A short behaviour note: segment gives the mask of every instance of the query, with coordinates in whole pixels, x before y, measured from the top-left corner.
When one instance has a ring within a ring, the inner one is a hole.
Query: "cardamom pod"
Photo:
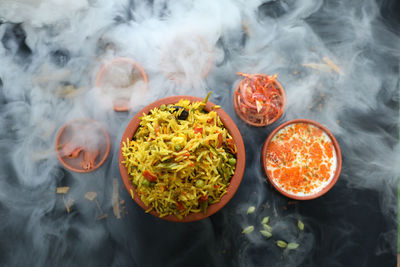
[[[261,223],[262,224],[267,224],[269,221],[269,216],[265,216],[267,217],[264,217]]]
[[[304,225],[302,221],[300,220],[298,220],[298,227],[301,231],[304,230]]]
[[[247,211],[247,214],[251,214],[254,213],[255,209],[255,207],[254,206],[250,206]]]
[[[264,236],[268,238],[270,238],[272,235],[272,233],[266,230],[261,230],[260,233]]]
[[[297,243],[289,243],[287,246],[288,249],[293,250],[298,248],[299,246],[299,244]]]
[[[272,232],[272,227],[266,224],[262,224],[262,225],[264,229],[265,230],[269,232]]]
[[[277,241],[276,242],[277,246],[281,248],[286,248],[287,247],[287,243],[285,241],[279,240]]]
[[[247,227],[243,229],[242,233],[245,234],[249,234],[249,233],[253,232],[254,228],[254,226],[247,226]]]

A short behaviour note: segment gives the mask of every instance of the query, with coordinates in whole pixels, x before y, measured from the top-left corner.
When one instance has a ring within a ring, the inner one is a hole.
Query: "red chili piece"
[[[205,194],[203,195],[199,198],[199,202],[204,202],[208,200],[208,196],[209,195]]]
[[[143,173],[143,176],[150,182],[155,182],[157,180],[157,176],[156,176],[149,171],[147,170],[146,169]]]
[[[200,128],[195,127],[194,130],[195,134],[200,133],[202,134],[203,132],[203,128],[200,127]]]
[[[219,145],[218,143],[218,148],[222,147],[223,140],[222,135],[220,132],[218,135],[218,141]]]
[[[179,211],[184,209],[184,207],[182,203],[178,201],[176,201],[176,204],[177,208]]]

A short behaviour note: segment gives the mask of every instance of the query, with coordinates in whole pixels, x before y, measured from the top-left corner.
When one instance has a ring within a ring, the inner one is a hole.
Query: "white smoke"
[[[200,255],[202,265],[258,266],[270,263],[279,266],[313,264],[316,246],[332,240],[335,236],[323,236],[330,230],[343,242],[358,233],[350,217],[333,219],[343,213],[336,205],[349,209],[362,208],[362,204],[352,197],[352,192],[370,192],[379,203],[368,203],[371,212],[386,219],[374,222],[396,225],[397,181],[399,172],[398,117],[399,37],[385,24],[380,12],[380,7],[374,0],[336,1],[309,0],[253,1],[149,1],[107,0],[66,1],[2,0],[0,4],[0,164],[0,234],[4,237],[0,244],[0,263],[9,266],[23,265],[22,257],[42,265],[76,265],[86,261],[90,265],[125,265],[135,263],[140,266],[160,263],[145,252],[145,247],[158,247],[161,261],[167,265],[187,265],[188,258],[174,250],[174,246],[164,247],[157,242],[166,242],[165,232],[170,239],[187,241],[187,246],[176,241],[175,248],[205,250],[204,254],[194,251],[194,257]],[[128,215],[116,221],[111,208],[112,180],[119,177],[118,152],[120,138],[128,122],[143,106],[165,96],[186,94],[204,97],[209,90],[214,90],[211,100],[221,105],[236,122],[244,138],[247,151],[246,173],[237,195],[225,208],[210,219],[195,224],[173,225],[148,216],[131,201],[121,185],[120,195],[125,197]],[[333,132],[342,148],[343,168],[338,184],[324,197],[319,200],[289,205],[286,212],[287,200],[268,186],[260,162],[261,146],[274,127],[283,121],[296,118],[308,118],[320,122]],[[91,173],[79,174],[64,170],[57,161],[54,144],[56,134],[63,124],[79,118],[90,118],[101,123],[111,135],[112,148],[108,161],[99,169]],[[256,129],[248,126],[235,115],[232,100],[233,92],[240,78],[235,72],[276,74],[286,91],[287,102],[284,116],[272,126]],[[95,83],[100,68],[117,57],[129,58],[141,66],[148,77],[148,89],[139,94],[137,90],[129,91],[130,111],[124,114],[113,111],[112,104],[119,91],[107,90],[105,97]],[[395,231],[389,226],[374,249],[378,256],[394,253]],[[268,240],[259,235],[260,220],[269,215],[274,237]],[[332,265],[341,266],[340,260],[346,252],[336,243],[322,248],[336,253],[330,258]],[[300,243],[302,247],[289,253],[281,250],[274,242],[278,239]],[[314,219],[307,208],[312,209],[320,205],[323,215]],[[98,203],[84,199],[87,191],[96,191]],[[255,224],[256,231],[248,235],[241,235],[242,228]],[[70,191],[64,196],[55,193],[58,186],[70,186]],[[302,233],[295,227],[298,219],[304,220],[307,229]],[[325,215],[338,225],[319,225]],[[365,252],[355,243],[349,242],[343,247]],[[246,216],[248,206],[256,206],[256,213]],[[96,222],[97,216],[107,212],[108,218]],[[72,205],[70,214],[65,211],[65,203]],[[22,241],[14,238],[18,230]],[[195,240],[187,237],[196,231]],[[145,227],[154,224],[153,232]]]

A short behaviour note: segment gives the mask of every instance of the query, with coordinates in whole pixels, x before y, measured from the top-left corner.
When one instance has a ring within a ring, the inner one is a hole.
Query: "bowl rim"
[[[120,62],[125,63],[131,64],[134,68],[138,69],[142,77],[145,84],[144,90],[142,91],[146,92],[148,88],[148,78],[146,73],[143,67],[136,61],[130,58],[126,57],[115,57],[104,63],[101,67],[97,73],[95,81],[95,87],[100,89],[100,90],[104,95],[100,81],[105,71],[108,67]],[[121,105],[123,106],[116,105],[114,100],[113,103],[113,107],[114,111],[119,112],[125,112],[130,110],[131,109],[130,105],[129,100],[127,100],[128,104],[127,106]]]
[[[168,221],[177,222],[190,222],[200,220],[208,217],[214,214],[222,208],[229,202],[236,192],[242,180],[245,168],[245,149],[242,137],[235,123],[221,107],[215,110],[234,140],[237,147],[237,162],[235,172],[231,179],[231,181],[226,193],[219,202],[212,204],[208,206],[206,214],[200,213],[191,213],[181,219],[180,219],[174,215],[168,215],[161,218]],[[119,165],[121,177],[128,193],[137,204],[145,210],[147,210],[151,207],[145,205],[137,194],[135,189],[129,177],[126,167],[121,163],[123,159],[122,150],[123,144],[127,139],[131,140],[140,124],[140,118],[143,114],[147,114],[150,110],[163,104],[173,104],[179,102],[180,99],[186,99],[192,102],[199,101],[203,101],[203,99],[198,97],[185,95],[179,95],[177,96],[172,96],[160,99],[148,105],[138,112],[131,120],[126,127],[121,139],[119,153]],[[205,111],[210,111],[215,104],[209,101],[208,101],[205,107]],[[154,210],[148,212],[158,218],[160,218],[158,213]]]
[[[234,108],[236,113],[240,118],[242,120],[246,123],[253,126],[258,127],[264,127],[272,124],[278,120],[283,114],[286,106],[286,94],[284,89],[282,85],[278,80],[279,79],[275,79],[275,84],[277,85],[282,97],[282,106],[278,113],[278,114],[274,119],[270,121],[266,124],[255,123],[250,121],[246,118],[243,115],[238,106],[237,100],[237,96],[236,92],[240,94],[239,92],[239,88],[244,81],[245,77],[237,84],[233,98]],[[268,75],[266,74],[252,74],[255,75]]]
[[[342,163],[342,159],[341,150],[339,144],[334,136],[326,127],[319,123],[315,121],[308,119],[294,119],[286,122],[280,125],[275,129],[271,133],[266,140],[263,146],[261,154],[261,159],[263,168],[268,180],[273,186],[277,191],[289,198],[299,200],[309,200],[317,198],[323,195],[329,191],[336,183],[340,175],[341,171]],[[273,180],[268,174],[267,170],[266,157],[266,153],[268,145],[277,132],[287,126],[296,123],[303,123],[310,124],[324,131],[328,135],[332,142],[336,152],[337,164],[335,174],[330,183],[314,194],[305,196],[300,196],[283,191]]]
[[[82,118],[78,119],[75,119],[70,121],[66,123],[58,130],[55,141],[55,149],[56,155],[60,163],[66,168],[72,171],[79,173],[86,173],[91,172],[99,168],[107,159],[109,155],[111,147],[111,143],[109,134],[108,132],[101,123],[95,120],[88,118]],[[88,170],[76,168],[66,162],[63,158],[60,151],[59,146],[60,140],[62,135],[67,127],[72,125],[77,122],[86,122],[93,123],[97,124],[104,135],[106,142],[106,149],[104,154],[100,161],[92,168]]]

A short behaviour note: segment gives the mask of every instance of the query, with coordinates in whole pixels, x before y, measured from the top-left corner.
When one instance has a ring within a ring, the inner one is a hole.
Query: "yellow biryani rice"
[[[161,217],[173,214],[180,218],[191,213],[206,212],[208,205],[218,202],[226,192],[235,171],[236,161],[236,146],[231,136],[214,110],[207,112],[203,111],[206,102],[192,102],[181,99],[178,103],[171,105],[163,105],[159,108],[155,108],[141,118],[140,125],[132,140],[127,140],[123,144],[122,152],[124,159],[123,163],[126,167],[138,195],[145,204],[151,208],[147,211],[154,209]]]

